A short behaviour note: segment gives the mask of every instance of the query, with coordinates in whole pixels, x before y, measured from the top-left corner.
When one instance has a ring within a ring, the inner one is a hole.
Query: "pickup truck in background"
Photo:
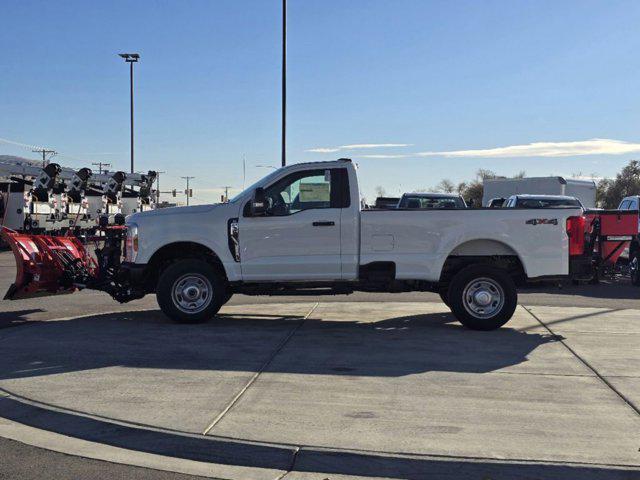
[[[448,193],[404,193],[398,203],[396,208],[403,209],[450,209],[467,208],[467,204],[460,195]]]
[[[533,208],[537,209],[544,208],[569,207],[575,207],[583,209],[585,208],[578,198],[572,196],[558,195],[544,195],[522,194],[510,196],[503,204],[503,208]]]
[[[591,259],[584,251],[585,223],[581,208],[527,209],[500,209],[362,210],[356,170],[350,159],[336,161],[296,164],[278,169],[224,204],[159,209],[129,216],[125,225],[108,228],[103,238],[105,246],[95,251],[97,260],[93,261],[81,239],[70,237],[37,237],[4,230],[3,235],[12,247],[18,263],[18,277],[6,297],[15,299],[44,294],[66,293],[82,287],[106,291],[122,303],[155,292],[161,310],[176,322],[191,323],[209,320],[234,293],[258,295],[310,294],[347,294],[357,290],[380,292],[437,291],[461,323],[474,330],[493,330],[505,324],[513,315],[517,302],[517,284],[530,281],[568,278],[580,264]]]

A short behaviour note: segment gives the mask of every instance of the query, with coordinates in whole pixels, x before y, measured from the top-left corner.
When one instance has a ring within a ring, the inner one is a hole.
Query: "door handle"
[[[334,226],[336,222],[332,221],[316,221],[311,224],[315,227],[328,226]]]

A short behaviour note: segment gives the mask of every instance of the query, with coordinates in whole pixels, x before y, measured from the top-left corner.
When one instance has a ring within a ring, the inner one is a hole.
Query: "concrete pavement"
[[[224,478],[315,478],[368,477],[439,478],[634,478],[640,468],[639,445],[640,328],[638,310],[520,306],[508,327],[494,332],[474,332],[463,329],[439,303],[322,303],[226,306],[220,319],[204,325],[181,326],[170,323],[157,310],[135,311],[46,322],[0,330],[0,347],[4,355],[0,370],[2,424],[0,434],[46,448],[71,449],[69,453],[153,468]]]

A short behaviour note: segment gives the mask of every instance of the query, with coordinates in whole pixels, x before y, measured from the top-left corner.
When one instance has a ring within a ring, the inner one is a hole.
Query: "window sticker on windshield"
[[[308,184],[300,184],[300,202],[325,202],[329,201],[330,195],[330,183],[310,183]]]
[[[324,174],[324,178],[325,182],[330,182],[331,180],[331,171],[329,170],[325,170]]]

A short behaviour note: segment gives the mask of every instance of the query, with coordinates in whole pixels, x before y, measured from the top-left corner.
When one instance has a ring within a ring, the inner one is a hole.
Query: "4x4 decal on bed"
[[[558,220],[557,218],[551,219],[547,219],[541,218],[543,219],[531,219],[526,221],[526,224],[531,225],[549,224],[554,225],[558,225]]]

